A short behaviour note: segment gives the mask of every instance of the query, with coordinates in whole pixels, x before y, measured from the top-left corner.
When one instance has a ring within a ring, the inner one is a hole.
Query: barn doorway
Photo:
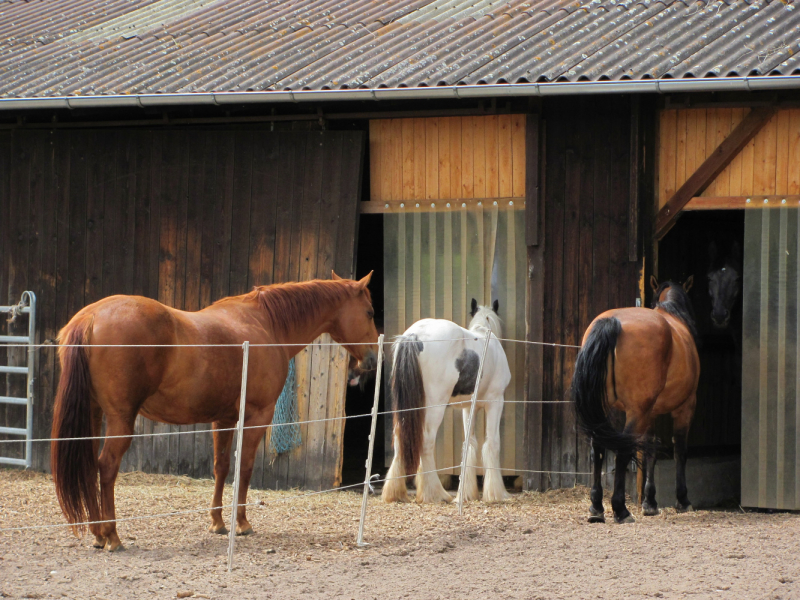
[[[373,274],[369,286],[375,313],[375,323],[379,333],[383,332],[384,322],[383,216],[379,214],[362,214],[359,218],[359,226],[356,255],[356,278],[365,277],[371,270]],[[351,485],[364,481],[371,421],[369,417],[347,419],[344,429],[342,474],[341,479],[343,485]],[[371,413],[374,400],[375,381],[374,377],[367,377],[366,381],[355,386],[348,385],[346,398],[345,413],[349,416]],[[382,471],[384,451],[384,415],[379,415],[377,423],[373,465],[373,472]],[[382,386],[379,404],[379,413],[385,410],[384,387]],[[383,351],[388,352],[390,347],[385,346]],[[384,373],[384,379],[389,373]]]
[[[689,471],[694,467],[698,480],[692,496],[692,484],[688,482],[690,497],[696,506],[712,504],[739,498],[741,448],[742,364],[742,332],[741,251],[744,241],[744,211],[687,211],[659,245],[658,279],[670,279],[683,282],[693,275],[693,285],[689,293],[695,313],[699,339],[698,351],[701,365],[696,414],[689,433]],[[708,272],[723,267],[725,260],[738,251],[739,293],[732,307],[730,320],[725,327],[716,326],[712,319],[712,301],[709,292]],[[672,464],[672,422],[666,414],[657,421],[656,434],[660,441],[660,461],[664,483],[656,488],[666,491],[666,505],[674,504],[674,468]]]

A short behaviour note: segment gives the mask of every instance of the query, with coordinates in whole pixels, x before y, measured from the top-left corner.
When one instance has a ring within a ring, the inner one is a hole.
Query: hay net
[[[289,452],[302,444],[297,398],[295,361],[293,357],[289,364],[289,368],[285,384],[277,402],[273,418],[268,453],[271,462],[275,461],[278,455]]]

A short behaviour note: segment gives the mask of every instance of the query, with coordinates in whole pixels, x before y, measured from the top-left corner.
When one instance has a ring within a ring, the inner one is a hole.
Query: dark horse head
[[[652,304],[652,308],[659,308],[683,321],[691,333],[696,344],[699,342],[694,309],[688,295],[693,283],[693,274],[682,284],[670,281],[665,281],[659,284],[653,275],[649,280],[654,293]]]
[[[734,241],[729,254],[724,260],[721,266],[716,265],[717,251],[716,244],[712,241],[709,247],[709,270],[707,274],[709,293],[712,302],[711,319],[713,324],[716,328],[723,329],[729,325],[733,308],[740,292],[741,282],[741,250],[738,242]]]

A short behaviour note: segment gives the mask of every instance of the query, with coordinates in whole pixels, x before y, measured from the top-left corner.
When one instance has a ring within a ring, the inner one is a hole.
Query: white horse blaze
[[[452,497],[444,488],[436,472],[435,449],[437,432],[442,422],[448,402],[462,402],[463,422],[466,430],[470,406],[488,325],[493,334],[487,352],[477,396],[477,408],[484,408],[486,437],[481,458],[485,468],[483,494],[484,501],[500,501],[510,497],[504,487],[500,470],[500,424],[504,403],[504,391],[512,380],[506,356],[498,338],[502,336],[500,320],[489,307],[479,307],[467,330],[447,320],[423,319],[410,326],[403,335],[417,335],[421,348],[419,362],[425,394],[424,433],[420,464],[416,478],[417,502],[452,501]],[[405,470],[398,452],[397,436],[399,432],[395,429],[394,436],[395,453],[382,494],[383,501],[407,501]],[[475,466],[480,466],[477,440],[474,433],[470,440],[464,489],[465,500],[477,500],[479,496]]]

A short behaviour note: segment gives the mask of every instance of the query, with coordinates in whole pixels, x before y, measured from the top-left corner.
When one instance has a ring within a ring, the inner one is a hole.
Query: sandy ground
[[[263,499],[266,504],[248,511],[256,534],[237,539],[234,571],[226,572],[227,537],[206,533],[207,517],[201,514],[120,523],[119,530],[127,550],[112,554],[91,547],[91,538],[76,539],[66,528],[19,532],[0,531],[0,597],[27,598],[297,598],[412,599],[511,598],[539,599],[584,598],[800,599],[800,514],[743,513],[739,508],[678,515],[670,508],[657,517],[644,518],[636,511],[636,525],[589,524],[584,520],[589,506],[586,488],[520,495],[503,504],[470,503],[460,518],[453,506],[384,505],[371,497],[365,538],[371,545],[363,549],[355,547],[361,493],[342,492],[296,499],[292,493],[252,491],[249,500]],[[124,474],[117,488],[118,517],[203,508],[209,502],[212,482],[179,477]],[[63,522],[47,475],[0,470],[0,528]]]

